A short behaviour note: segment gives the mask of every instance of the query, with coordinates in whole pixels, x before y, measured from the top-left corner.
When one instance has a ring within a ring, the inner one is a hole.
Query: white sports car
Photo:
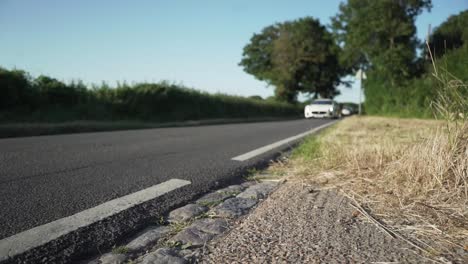
[[[341,111],[340,107],[338,103],[330,99],[316,99],[318,100],[314,100],[310,105],[305,106],[304,112],[305,118],[339,118],[341,115]]]

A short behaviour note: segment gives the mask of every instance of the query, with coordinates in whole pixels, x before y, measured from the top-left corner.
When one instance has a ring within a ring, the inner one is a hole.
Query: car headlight
[[[334,111],[334,107],[332,105],[329,110],[329,112],[333,112]]]

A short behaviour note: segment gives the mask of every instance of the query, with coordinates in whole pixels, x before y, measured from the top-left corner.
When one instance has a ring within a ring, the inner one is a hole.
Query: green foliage
[[[444,69],[448,72],[464,82],[468,82],[468,41],[464,46],[458,49],[448,52],[442,57],[436,60],[437,66]]]
[[[204,201],[198,202],[199,205],[204,206],[210,208],[214,207],[222,203],[224,201],[222,200],[217,200],[213,201]]]
[[[170,224],[171,230],[172,228],[171,232],[175,234],[178,233],[183,230],[191,224],[190,220],[189,222],[175,222]]]
[[[466,32],[466,28],[459,25],[467,22],[467,12],[463,12],[458,15],[451,17],[437,28],[430,39],[440,43],[443,36],[447,37],[446,43],[452,43],[442,57],[435,57],[434,66],[431,62],[426,62],[424,73],[422,76],[417,76],[404,82],[401,86],[395,89],[385,89],[385,84],[378,84],[367,81],[365,90],[367,101],[366,99],[366,106],[369,113],[389,115],[408,117],[418,117],[429,118],[435,115],[440,115],[440,109],[436,109],[429,107],[436,105],[443,97],[445,105],[451,105],[448,113],[466,113],[468,93],[467,85],[468,79],[468,42],[463,41],[464,36],[462,32]],[[431,49],[438,46],[431,44]]]
[[[451,71],[447,68],[441,67],[434,63],[434,71],[433,76],[439,87],[437,91],[437,97],[433,101],[432,106],[437,116],[449,121],[455,121],[460,120],[464,122],[468,121],[468,60],[465,60],[465,65],[459,64],[461,67],[459,72],[457,68],[452,66],[453,71]],[[468,43],[464,47],[451,54],[447,53],[448,56],[455,56],[464,58],[468,58]],[[452,73],[454,72],[463,74],[462,71],[465,73],[461,79]],[[444,64],[443,62],[438,64]]]
[[[417,78],[409,80],[397,87],[391,87],[375,78],[370,78],[366,83],[365,93],[366,97],[365,105],[366,113],[371,114],[376,114],[388,116],[409,117],[428,118],[433,116],[429,106],[435,94],[435,89],[433,80],[429,77],[425,78],[417,79]]]
[[[0,84],[2,95],[0,99],[0,122],[34,121],[39,122],[56,122],[82,120],[110,121],[115,120],[127,120],[161,122],[209,119],[274,117],[282,117],[299,115],[301,111],[298,107],[290,104],[267,100],[251,99],[243,97],[220,94],[210,94],[164,82],[158,83],[143,83],[132,85],[120,84],[113,89],[104,83],[99,86],[95,85],[89,89],[80,81],[67,84],[46,76],[40,76],[35,79],[30,78],[25,72],[16,70],[11,71],[0,68]]]
[[[250,96],[247,98],[258,100],[262,100],[264,99],[260,96],[256,95],[252,96]]]
[[[404,1],[384,0],[350,0],[346,3],[340,4],[339,13],[332,20],[332,28],[337,41],[344,48],[339,61],[345,66],[355,70],[361,67],[369,69],[371,74],[381,81],[387,82],[390,86],[395,87],[414,74],[414,63],[416,56],[415,50],[418,43],[415,37],[416,29],[414,23],[416,16],[424,10],[431,7],[431,0],[408,0]]]
[[[30,77],[23,71],[17,70],[13,70],[9,71],[0,67],[0,86],[1,90],[0,103],[0,111],[2,110],[14,108],[28,108],[35,105],[36,93],[32,86],[30,81]]]
[[[249,44],[244,47],[243,52],[243,58],[239,64],[244,67],[244,71],[255,76],[259,80],[268,82],[268,84],[272,84],[274,77],[272,57],[273,49],[273,44],[274,40],[278,37],[279,33],[279,24],[275,24],[264,28],[260,34],[254,34],[251,38]]]
[[[407,80],[401,85],[397,87],[389,87],[385,82],[381,82],[370,75],[364,90],[366,96],[366,100],[365,104],[367,113],[391,116],[429,118],[434,117],[434,113],[430,107],[432,102],[436,101],[439,96],[440,91],[444,89],[440,81],[433,76],[433,66],[427,65],[427,73],[420,77]],[[450,76],[459,83],[468,83],[468,45],[461,48],[447,53],[436,62],[436,68]],[[460,86],[460,93],[463,97],[468,98],[468,90],[466,86]]]
[[[127,247],[123,246],[118,246],[120,247],[113,247],[112,249],[112,253],[117,254],[126,254],[130,251],[129,250]]]
[[[182,242],[178,241],[167,241],[165,244],[166,247],[171,248],[181,248],[179,247],[183,246]]]
[[[367,113],[392,116],[429,118],[435,116],[430,106],[440,97],[441,82],[433,77],[442,76],[433,69],[442,69],[446,72],[458,77],[460,83],[464,84],[468,75],[468,54],[466,42],[468,35],[468,12],[463,12],[456,16],[451,17],[436,29],[430,38],[432,51],[436,50],[441,57],[436,57],[436,68],[423,58],[416,58],[416,48],[419,44],[415,37],[415,19],[423,10],[431,8],[431,0],[408,0],[404,1],[384,0],[349,0],[345,3],[341,4],[339,14],[332,19],[333,32],[339,45],[343,47],[340,59],[341,66],[353,69],[366,68],[368,78],[364,83],[364,90],[366,98],[365,107]],[[457,92],[452,94],[468,97],[468,91]],[[448,96],[448,101],[455,98]],[[457,112],[464,112],[458,108]],[[466,85],[461,87],[466,90]]]
[[[244,47],[242,59],[240,63],[246,72],[253,75],[258,79],[266,82],[270,85],[275,86],[275,95],[278,100],[295,103],[298,92],[310,93],[324,97],[332,97],[338,93],[335,87],[340,83],[340,78],[344,73],[338,62],[337,57],[340,49],[333,41],[332,36],[318,20],[307,17],[296,20],[279,23],[264,28],[260,34],[254,34],[249,43]]]
[[[85,102],[87,98],[87,94],[86,87],[84,87],[82,83],[77,84],[73,83],[68,85],[53,78],[42,75],[35,79],[32,85],[39,92],[41,105],[61,106],[76,105]]]
[[[468,11],[464,11],[459,14],[449,17],[446,21],[436,28],[430,38],[430,43],[432,54],[436,57],[440,57],[448,51],[459,48],[468,43]]]
[[[320,141],[317,135],[313,135],[308,137],[295,149],[294,150],[292,154],[293,158],[297,157],[301,157],[308,161],[310,161],[318,158],[321,156],[320,147]]]

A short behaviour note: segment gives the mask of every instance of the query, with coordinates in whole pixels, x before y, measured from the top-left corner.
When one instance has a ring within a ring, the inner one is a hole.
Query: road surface
[[[153,129],[32,137],[0,139],[0,239],[10,236],[22,231],[68,216],[111,200],[152,186],[173,178],[182,179],[191,181],[190,191],[194,193],[206,192],[217,182],[223,182],[231,179],[247,168],[271,158],[280,151],[288,148],[287,144],[263,154],[241,161],[231,159],[243,154],[286,138],[294,136],[329,122],[331,120],[296,120],[292,121],[271,122]]]

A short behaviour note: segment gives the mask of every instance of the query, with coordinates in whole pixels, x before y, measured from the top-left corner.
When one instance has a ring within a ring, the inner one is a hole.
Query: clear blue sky
[[[245,1],[207,0],[203,1],[187,0],[146,1],[138,0],[81,0],[77,1],[55,0],[0,0],[0,66],[25,70],[36,76],[43,74],[65,81],[80,79],[87,83],[99,83],[104,80],[113,85],[118,81],[136,82],[168,80],[201,90],[248,96],[252,95],[271,96],[274,90],[244,72],[238,65],[243,47],[254,33],[273,23],[308,16],[319,18],[322,23],[328,24],[330,19],[338,11],[339,0],[265,0]],[[434,7],[430,13],[425,13],[417,19],[418,37],[424,37],[428,25],[437,26],[449,16],[468,9],[468,0],[433,0]],[[339,101],[357,101],[357,89],[343,89]]]

